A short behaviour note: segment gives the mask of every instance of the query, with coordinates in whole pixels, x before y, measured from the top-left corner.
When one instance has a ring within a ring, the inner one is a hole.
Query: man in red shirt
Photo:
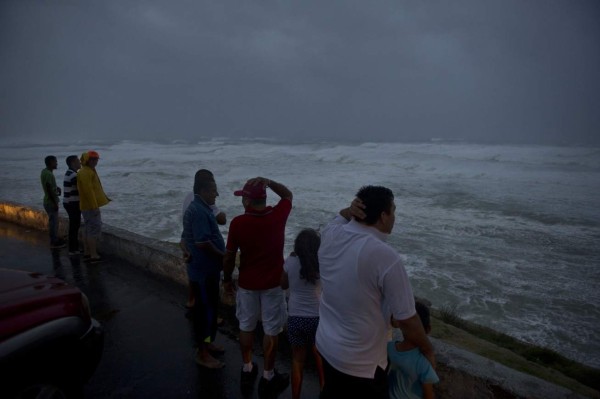
[[[245,213],[234,218],[230,223],[223,268],[224,275],[223,284],[225,292],[233,294],[232,274],[234,270],[238,249],[240,255],[236,310],[240,331],[240,346],[243,362],[241,374],[241,390],[245,396],[252,392],[258,368],[252,360],[252,352],[256,325],[261,319],[264,332],[263,345],[264,358],[263,375],[259,383],[258,391],[259,397],[275,397],[289,385],[289,374],[279,373],[274,368],[279,333],[281,333],[287,318],[284,292],[279,285],[284,261],[283,253],[286,222],[292,207],[292,192],[282,184],[262,177],[257,177],[247,181],[243,189],[233,193],[241,197]],[[266,205],[267,187],[280,197],[279,202],[273,207]]]

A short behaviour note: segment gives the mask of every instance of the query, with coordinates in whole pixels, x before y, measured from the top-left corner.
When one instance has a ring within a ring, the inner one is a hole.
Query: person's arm
[[[213,204],[210,207],[217,222],[217,224],[221,225],[225,225],[226,223],[226,214],[220,210],[217,206]]]
[[[191,260],[191,254],[188,249],[184,239],[182,238],[181,237],[179,244],[180,247],[182,251],[183,260],[187,263],[189,263]]]
[[[265,186],[269,188],[282,199],[287,199],[292,202],[293,196],[293,195],[291,191],[284,185],[280,183],[276,182],[272,180],[269,180],[268,184]]]
[[[285,290],[289,288],[289,281],[287,272],[283,271],[281,276],[280,285],[283,290]]]
[[[223,257],[223,288],[225,292],[232,293],[234,289],[232,282],[232,275],[235,268],[235,263],[237,254],[237,250],[235,251],[231,251],[227,250]]]
[[[349,221],[352,219],[352,215],[350,210],[350,206],[339,211],[339,214],[343,217],[348,221]]]
[[[419,316],[415,313],[412,317],[404,320],[391,319],[391,323],[393,327],[401,329],[404,339],[409,341],[418,347],[423,355],[428,359],[434,369],[436,367],[434,351],[433,347],[426,334]]]
[[[363,219],[366,215],[363,210],[365,206],[359,198],[355,198],[349,207],[343,209],[339,212],[342,217],[349,221],[354,217],[358,219]]]
[[[221,259],[224,255],[224,252],[217,248],[212,241],[205,241],[203,242],[196,242],[195,245],[197,249],[203,250],[207,252],[211,255],[217,257]]]
[[[431,383],[423,383],[422,386],[423,394],[423,398],[426,399],[434,399],[435,397],[434,393],[433,384]]]
[[[99,209],[92,183],[92,177],[89,173],[85,173],[79,172],[77,178],[78,190],[80,198],[85,197],[85,202],[89,205],[89,209]]]
[[[45,187],[45,189],[48,195],[48,197],[53,204],[56,211],[58,208],[58,192],[57,187],[52,185],[50,182],[46,182]]]
[[[226,216],[227,215],[223,212],[219,212],[216,216],[216,220],[219,225],[225,225],[227,221]]]
[[[193,212],[188,215],[188,209],[184,215],[184,229],[186,224],[191,222],[191,229],[193,240],[193,247],[209,256],[216,258],[221,262],[224,252],[224,248],[220,247],[214,242],[215,238],[212,228],[217,229],[214,219],[212,219],[212,215]]]
[[[260,177],[255,177],[257,178],[250,179],[246,182],[253,185],[262,184],[264,188],[269,188],[282,199],[287,199],[292,201],[293,197],[292,193],[286,186],[282,184],[266,178]]]
[[[283,269],[280,281],[280,285],[283,290],[285,290],[289,288],[289,280],[288,271],[290,259],[293,257],[296,258],[296,253],[292,251],[289,256],[285,261],[283,267]]]

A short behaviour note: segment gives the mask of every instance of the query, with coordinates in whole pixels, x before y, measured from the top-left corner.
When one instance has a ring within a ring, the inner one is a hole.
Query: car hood
[[[82,294],[78,288],[70,285],[58,278],[41,274],[7,269],[0,269],[0,341],[20,332],[52,320],[75,315],[85,317],[82,307]]]

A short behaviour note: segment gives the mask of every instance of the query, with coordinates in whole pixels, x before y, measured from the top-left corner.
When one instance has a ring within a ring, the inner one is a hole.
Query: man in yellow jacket
[[[83,237],[84,247],[84,260],[93,263],[97,263],[103,260],[97,252],[97,242],[100,237],[102,224],[100,209],[104,205],[108,204],[110,200],[104,192],[98,175],[95,169],[99,160],[99,154],[95,151],[89,151],[82,154],[81,159],[81,168],[77,174],[77,187],[80,199],[80,207],[84,221]]]

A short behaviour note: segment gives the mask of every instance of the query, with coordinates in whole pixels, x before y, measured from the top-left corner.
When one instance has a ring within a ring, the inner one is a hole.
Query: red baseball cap
[[[266,199],[267,197],[266,191],[265,187],[261,184],[254,184],[246,183],[243,189],[235,191],[234,194],[236,196],[240,196],[251,199]]]
[[[100,158],[98,152],[94,151],[88,151],[88,157],[91,158],[98,158],[98,159]]]

